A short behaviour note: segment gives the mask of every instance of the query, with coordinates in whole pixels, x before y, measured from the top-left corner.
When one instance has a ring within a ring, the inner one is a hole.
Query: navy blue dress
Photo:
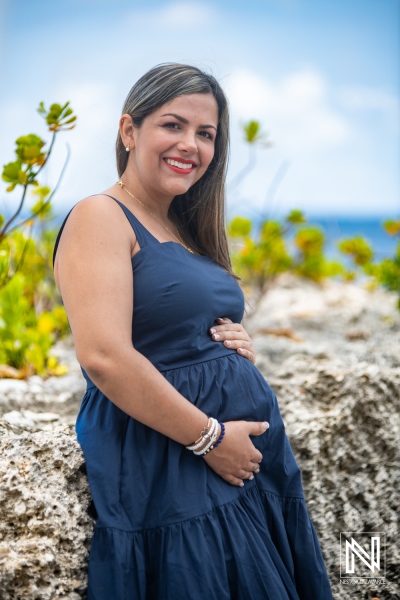
[[[141,250],[131,259],[134,278],[134,307],[132,323],[132,342],[136,350],[142,353],[183,396],[208,415],[225,422],[233,420],[268,421],[271,427],[262,435],[251,439],[263,456],[261,471],[241,488],[228,484],[211,469],[201,457],[196,456],[182,445],[128,416],[101,392],[82,369],[87,385],[76,424],[77,435],[85,457],[90,490],[98,516],[91,547],[88,572],[88,599],[96,600],[332,600],[332,593],[317,535],[307,511],[300,472],[287,437],[275,394],[254,364],[223,344],[212,340],[209,330],[220,315],[240,324],[244,311],[244,294],[235,279],[209,257],[192,254],[177,242],[159,242],[122,203],[114,198],[124,212],[136,234]],[[68,214],[57,237],[55,253]]]

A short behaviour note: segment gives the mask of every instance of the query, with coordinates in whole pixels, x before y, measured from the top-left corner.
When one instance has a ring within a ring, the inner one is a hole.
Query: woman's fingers
[[[242,480],[252,480],[260,470],[259,464],[263,458],[262,454],[254,445],[249,436],[254,436],[261,435],[266,432],[270,425],[266,422],[232,421],[225,423],[225,436],[221,444],[215,449],[203,457],[203,458],[212,469],[225,480],[233,485],[241,485]]]
[[[221,474],[222,478],[226,480],[229,483],[241,487],[244,485],[243,480],[253,480],[255,475],[261,471],[257,464],[257,468],[249,471],[241,471],[237,476],[230,474]]]
[[[248,350],[245,349],[240,347],[240,348],[237,349],[237,352],[249,360],[254,364],[256,363],[255,355],[252,351]]]
[[[232,485],[240,487],[242,487],[245,485],[244,484],[243,480],[232,475],[228,474],[226,475],[221,475],[223,479]]]
[[[252,342],[248,334],[241,324],[237,323],[234,323],[229,319],[225,317],[222,319],[215,319],[221,324],[214,326],[209,330],[213,340],[221,342],[227,347],[236,350],[241,355],[249,360],[255,365],[255,354]]]

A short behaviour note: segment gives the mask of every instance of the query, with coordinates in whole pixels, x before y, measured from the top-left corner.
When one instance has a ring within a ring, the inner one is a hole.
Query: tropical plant
[[[317,226],[306,224],[306,218],[302,211],[293,210],[281,221],[265,219],[260,226],[258,235],[252,236],[253,225],[251,220],[239,216],[232,219],[228,225],[228,232],[232,253],[232,263],[235,270],[243,280],[243,286],[251,292],[256,302],[264,295],[279,274],[289,271],[317,282],[327,277],[343,273],[343,267],[339,263],[327,260],[324,254],[325,244],[325,235]]]
[[[360,236],[342,240],[338,245],[340,251],[351,259],[355,269],[354,274],[361,272],[370,277],[373,285],[381,285],[384,289],[397,292],[399,297],[398,302],[398,307],[400,311],[400,219],[398,220],[390,220],[384,221],[383,226],[385,230],[388,234],[399,238],[396,245],[394,256],[385,258],[379,262],[374,261],[374,251],[368,242]]]
[[[58,187],[68,159],[65,163],[59,179],[54,189],[39,185],[38,176],[50,158],[58,132],[72,129],[75,125],[76,118],[68,102],[63,105],[52,104],[48,111],[41,102],[37,111],[45,120],[52,136],[49,148],[45,148],[46,142],[36,134],[21,135],[16,141],[15,160],[6,164],[3,169],[2,179],[8,183],[6,192],[13,192],[19,185],[22,189],[18,205],[10,218],[0,215],[0,376],[25,377],[34,373],[45,374],[63,374],[65,369],[49,351],[57,338],[68,332],[68,321],[55,287],[50,259],[56,232],[45,229],[45,224],[54,217],[51,202]],[[30,187],[36,199],[28,217],[18,220],[23,209]],[[36,223],[40,228],[38,242],[33,239],[33,228]]]

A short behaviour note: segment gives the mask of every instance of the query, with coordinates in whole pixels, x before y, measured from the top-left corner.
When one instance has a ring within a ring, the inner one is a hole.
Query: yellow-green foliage
[[[386,289],[397,292],[399,297],[398,302],[398,307],[400,311],[400,238],[397,243],[393,258],[386,258],[380,262],[376,271],[375,275],[379,284],[383,286]],[[385,230],[389,235],[400,237],[400,219],[395,221],[395,220],[386,221],[382,224]]]
[[[69,329],[67,317],[54,284],[51,260],[56,231],[44,230],[44,223],[53,217],[51,201],[58,184],[52,191],[46,186],[39,187],[38,175],[49,159],[56,136],[60,131],[72,129],[75,125],[76,118],[68,102],[63,105],[52,104],[48,111],[41,102],[37,111],[45,119],[52,137],[48,150],[44,140],[35,134],[22,135],[16,139],[15,160],[8,163],[3,167],[2,178],[8,185],[6,191],[11,192],[19,186],[22,190],[13,215],[8,220],[0,214],[0,376],[26,377],[36,372],[41,375],[52,374],[60,375],[66,372],[65,366],[59,365],[56,357],[50,355],[50,348],[58,338],[66,334]],[[28,217],[17,222],[25,201],[28,189],[33,187],[37,199]],[[39,224],[39,234],[37,243],[32,237],[32,230],[35,223]],[[2,364],[17,369],[17,375],[6,369],[1,369]]]
[[[261,144],[265,147],[269,147],[272,146],[272,142],[266,140],[267,134],[263,132],[261,126],[260,122],[252,120],[247,123],[243,125],[244,138],[247,143],[251,145]]]
[[[380,284],[387,289],[391,291],[395,291],[399,294],[398,306],[400,311],[400,240],[397,244],[395,254],[393,258],[385,258],[379,265],[376,276]]]
[[[400,219],[398,220],[388,220],[384,221],[383,226],[386,232],[390,235],[395,236],[400,235]]]
[[[231,241],[232,253],[232,262],[235,272],[244,280],[244,284],[257,289],[259,293],[264,293],[270,284],[278,274],[289,271],[316,281],[320,281],[325,277],[337,275],[343,273],[343,267],[339,263],[327,261],[324,255],[325,243],[325,235],[318,227],[309,225],[305,227],[306,218],[300,210],[292,210],[282,222],[271,220],[265,220],[261,225],[258,237],[252,237],[252,224],[250,220],[242,217],[236,217],[228,224],[228,235]],[[288,247],[288,235],[295,228],[295,232],[291,252]]]
[[[343,240],[338,244],[340,251],[347,255],[351,257],[355,265],[364,266],[371,262],[374,256],[374,251],[365,239],[360,236],[355,236],[355,237]]]
[[[1,338],[0,353],[0,363],[6,364],[22,371],[25,376],[35,373],[43,375],[47,372],[46,366],[47,356],[53,341],[53,336],[49,335],[48,327],[41,326],[40,320],[44,315],[38,320],[35,312],[24,292],[26,282],[22,273],[17,273],[0,292],[0,334]],[[51,313],[48,313],[47,319],[51,319]]]
[[[294,263],[294,272],[302,276],[316,281],[320,281],[325,278],[342,274],[343,270],[343,266],[339,263],[334,261],[328,261],[324,255],[326,240],[323,230],[316,226],[304,226],[299,229],[295,236],[295,242],[297,253]]]
[[[365,239],[359,236],[340,241],[338,246],[341,252],[350,257],[356,268],[367,275],[371,277],[372,284],[381,286],[388,290],[397,292],[399,296],[398,306],[400,311],[400,240],[398,241],[393,258],[386,258],[379,262],[374,262],[374,251]],[[394,236],[400,236],[400,220],[388,220],[383,223],[383,227],[388,234]]]
[[[23,377],[37,373],[41,375],[50,374],[61,375],[67,371],[49,353],[51,347],[58,338],[66,334],[70,330],[64,308],[57,303],[58,298],[49,266],[49,249],[54,246],[49,241],[55,234],[47,231],[43,239],[37,245],[33,239],[29,239],[20,231],[15,231],[0,243],[0,268],[4,276],[9,269],[15,272],[15,265],[21,265],[16,273],[7,279],[7,283],[0,288],[0,364],[6,364],[20,371],[19,376]]]
[[[3,166],[2,179],[9,184],[5,191],[11,192],[18,186],[22,186],[22,196],[18,208],[13,216],[5,223],[4,216],[0,221],[0,240],[7,234],[11,224],[19,214],[23,205],[28,187],[40,185],[36,178],[49,159],[54,143],[56,135],[61,131],[72,129],[75,127],[76,117],[70,107],[68,102],[63,105],[56,104],[52,104],[47,111],[42,101],[37,110],[47,123],[49,131],[52,132],[52,139],[48,150],[45,150],[46,142],[36,134],[30,134],[21,136],[17,138],[15,151],[16,159]],[[33,216],[37,215],[34,210]],[[50,195],[45,193],[44,197]]]
[[[262,225],[258,239],[251,238],[252,226],[251,220],[236,216],[230,223],[228,227],[228,234],[232,242],[232,263],[234,271],[244,280],[245,284],[256,287],[260,292],[264,292],[267,286],[274,278],[278,274],[289,269],[291,265],[291,259],[287,251],[283,237],[283,227],[280,223],[273,221],[265,221]]]

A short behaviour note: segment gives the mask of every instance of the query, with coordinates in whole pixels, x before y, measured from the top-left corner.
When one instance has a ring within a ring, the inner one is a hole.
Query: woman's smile
[[[178,157],[169,157],[163,159],[168,167],[174,171],[180,174],[186,175],[192,173],[198,165],[193,161],[188,161],[185,159]]]
[[[130,145],[128,168],[129,175],[125,177],[125,183],[137,197],[155,210],[160,202],[164,201],[169,204],[176,195],[184,194],[204,175],[214,156],[215,146],[218,124],[218,106],[212,93],[197,93],[177,97],[166,103],[146,117],[141,126],[128,130],[124,140],[125,146]]]

